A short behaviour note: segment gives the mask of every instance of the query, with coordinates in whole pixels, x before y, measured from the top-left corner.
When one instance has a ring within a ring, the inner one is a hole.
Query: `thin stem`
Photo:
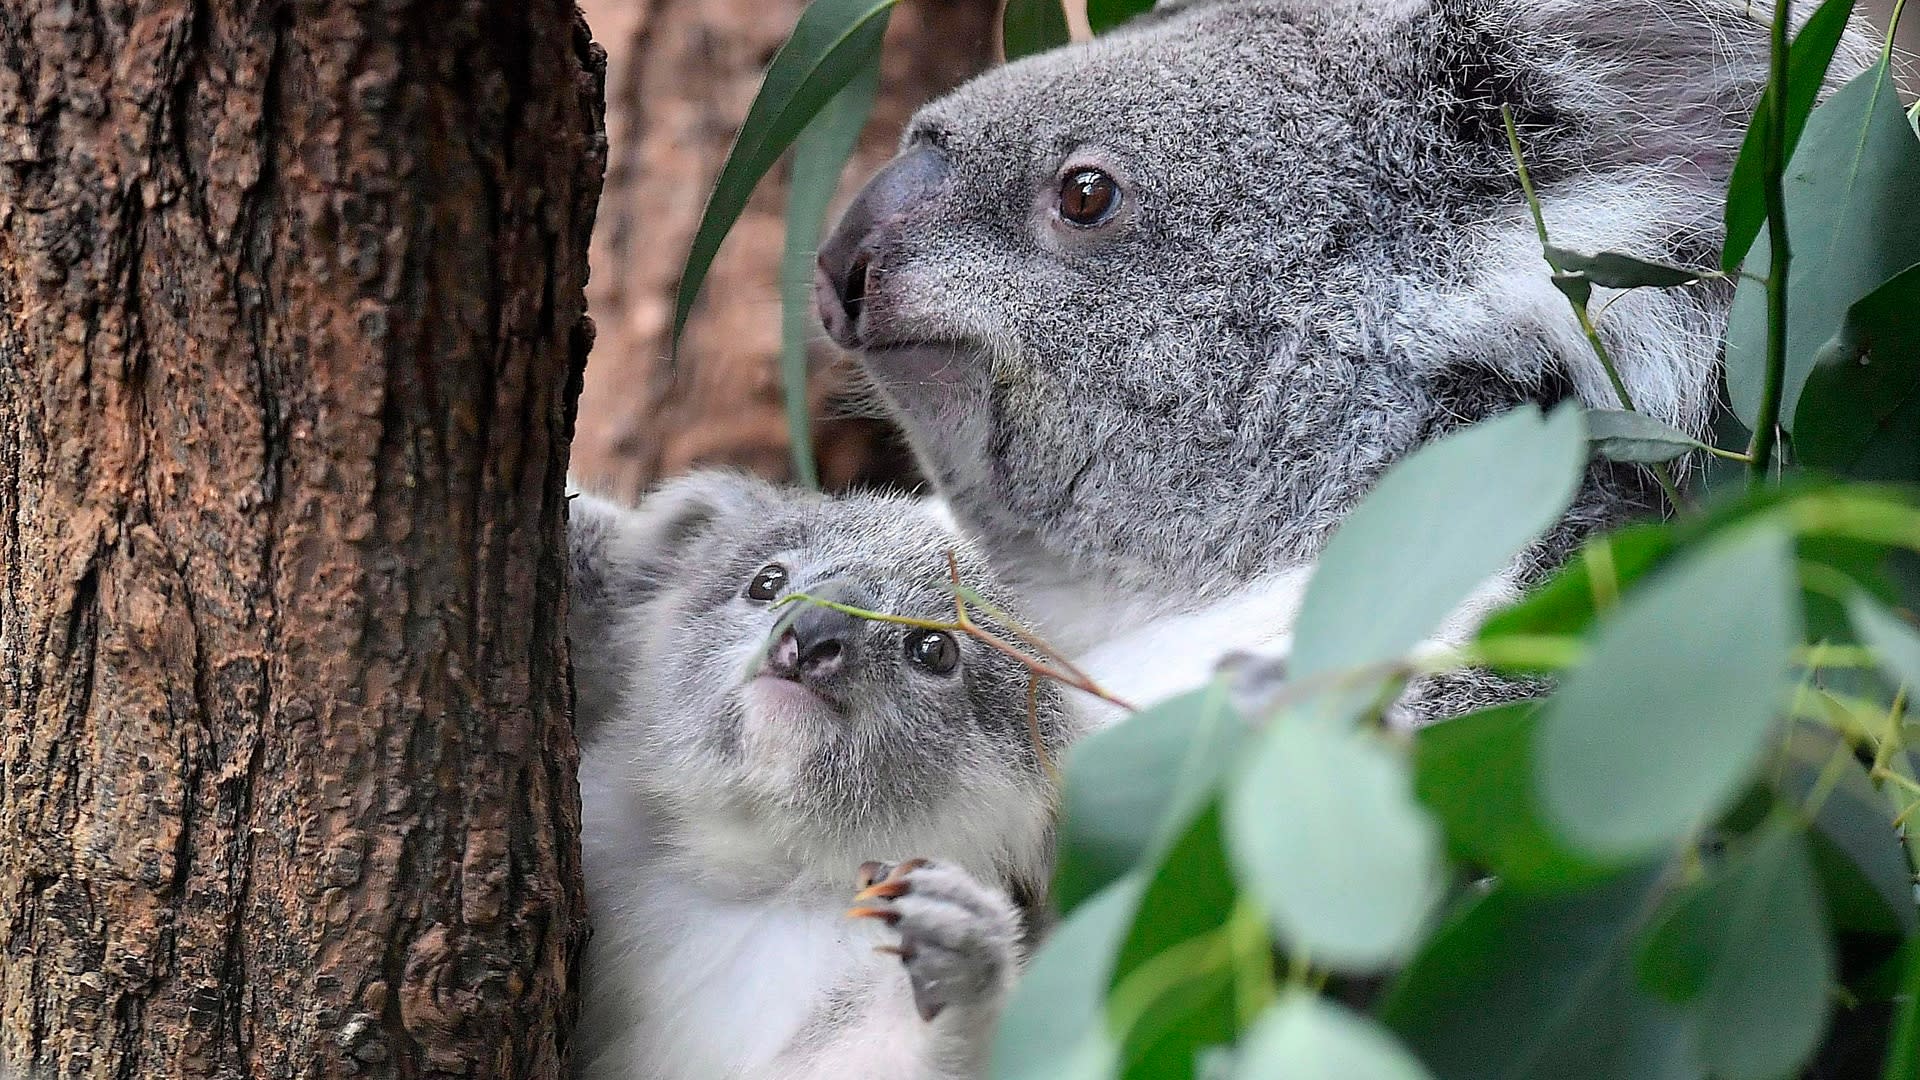
[[[1511,154],[1514,160],[1523,192],[1531,213],[1542,248],[1543,257],[1557,276],[1567,273],[1553,254],[1543,210],[1526,164],[1510,108],[1503,104],[1501,112]],[[1620,407],[1629,411],[1637,411],[1630,393],[1599,333],[1586,303],[1569,295],[1568,300],[1583,334],[1607,375]],[[1671,472],[1664,463],[1654,463],[1648,467],[1660,485],[1670,506],[1677,512],[1683,508],[1684,502]]]
[[[967,611],[956,556],[951,550],[946,553],[955,598],[956,628],[1026,665],[1030,670],[1042,673],[1062,683],[1111,703],[1129,712],[1136,711],[1135,706],[1105,690],[1049,646],[1042,643],[1034,645],[1060,667],[1056,668],[1035,661],[1017,648],[973,622]],[[1033,642],[1038,642],[1037,638],[1020,629],[1010,620],[1005,620],[1019,634]]]
[[[1788,55],[1787,34],[1792,0],[1776,0],[1771,36],[1770,80],[1768,90],[1773,106],[1768,112],[1768,130],[1764,148],[1763,191],[1769,226],[1770,261],[1766,282],[1768,337],[1762,395],[1749,455],[1749,483],[1753,488],[1765,484],[1775,453],[1785,377],[1788,283],[1791,256],[1785,207],[1783,178],[1787,135]]]

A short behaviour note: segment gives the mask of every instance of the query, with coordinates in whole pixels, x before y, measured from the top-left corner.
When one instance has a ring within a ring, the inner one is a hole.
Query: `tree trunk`
[[[31,1077],[562,1076],[584,929],[564,622],[564,468],[591,325],[584,316],[586,252],[603,167],[601,63],[569,0],[481,4],[428,0],[0,0],[0,701],[0,1056]]]
[[[610,172],[594,245],[590,301],[601,335],[587,376],[573,461],[575,475],[589,486],[630,499],[661,478],[699,464],[731,464],[780,479],[792,475],[779,379],[779,262],[784,239],[784,167],[765,179],[714,264],[675,365],[666,362],[674,290],[700,213],[768,62],[805,6],[804,0],[581,0],[587,17],[609,51]],[[842,186],[843,199],[893,153],[900,129],[916,107],[986,67],[996,54],[999,0],[905,0],[892,14],[884,50],[881,96]],[[827,487],[900,479],[908,466],[904,450],[884,421],[863,417],[847,392],[848,372],[821,335],[812,383],[817,453]]]

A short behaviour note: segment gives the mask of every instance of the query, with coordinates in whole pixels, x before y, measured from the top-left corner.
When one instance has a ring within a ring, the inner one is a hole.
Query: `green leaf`
[[[1510,607],[1494,613],[1482,624],[1478,639],[1484,643],[1511,636],[1584,634],[1601,610],[1609,607],[1636,583],[1664,565],[1672,555],[1765,517],[1796,519],[1801,508],[1836,501],[1837,485],[1825,478],[1805,474],[1781,484],[1736,491],[1733,498],[1709,499],[1704,512],[1667,522],[1633,525],[1590,540],[1551,577]],[[1803,528],[1798,556],[1857,578],[1867,548],[1884,552],[1886,526],[1877,526],[1876,545],[1851,540],[1843,550],[1830,527],[1814,523]],[[1846,489],[1850,515],[1884,499],[1889,513],[1909,514],[1910,497],[1892,488],[1873,490],[1859,484]]]
[[[1062,911],[1070,911],[1143,863],[1158,860],[1157,849],[1172,841],[1203,804],[1245,740],[1246,727],[1229,705],[1224,687],[1216,683],[1168,700],[1086,736],[1073,746],[1066,757],[1059,834],[1059,859],[1052,897]]]
[[[1696,450],[1706,449],[1705,444],[1672,426],[1638,412],[1612,409],[1591,409],[1586,416],[1589,440],[1598,454],[1610,460],[1628,463],[1649,464],[1670,461]]]
[[[1304,597],[1288,665],[1293,678],[1378,664],[1402,657],[1557,519],[1570,502],[1586,467],[1585,431],[1579,410],[1567,406],[1544,418],[1530,405],[1448,435],[1396,464],[1343,522],[1321,555]]]
[[[1414,799],[1407,763],[1365,732],[1331,727],[1284,714],[1273,722],[1243,773],[1232,781],[1227,800],[1227,845],[1243,886],[1265,905],[1281,937],[1321,966],[1350,971],[1378,970],[1406,954],[1416,943],[1439,891],[1439,839],[1432,820]]]
[[[1786,429],[1795,432],[1801,391],[1821,346],[1840,332],[1848,308],[1912,263],[1920,247],[1920,202],[1910,195],[1920,188],[1920,141],[1903,116],[1886,62],[1855,79],[1813,112],[1785,183],[1793,258],[1790,271],[1786,369],[1781,412]],[[1764,375],[1767,334],[1764,291],[1756,281],[1743,280],[1737,289],[1726,340],[1728,388],[1736,413],[1749,429],[1755,426]],[[1769,271],[1767,245],[1759,244],[1748,261],[1748,271],[1763,278]]]
[[[814,117],[857,76],[877,66],[888,16],[897,0],[814,0],[800,17],[789,40],[776,53],[703,211],[677,290],[671,343],[676,350],[691,310],[720,244],[744,209],[755,186]]]
[[[1233,1042],[1238,1029],[1228,966],[1198,963],[1208,950],[1195,948],[1222,928],[1234,911],[1237,893],[1224,850],[1218,799],[1209,801],[1176,839],[1153,870],[1131,926],[1114,962],[1108,1014],[1110,1025],[1128,1024],[1127,1030],[1114,1032],[1121,1040],[1122,1077],[1178,1078],[1191,1076],[1195,1056],[1207,1046]],[[1134,1017],[1121,1016],[1120,1002],[1132,991],[1127,980],[1153,964],[1161,968],[1145,981],[1155,992]]]
[[[1616,289],[1628,289],[1640,287],[1668,288],[1690,284],[1701,278],[1702,272],[1667,265],[1615,252],[1603,252],[1587,255],[1548,244],[1544,249],[1547,261],[1564,272],[1580,275],[1595,285]]]
[[[1495,873],[1510,887],[1531,891],[1561,891],[1589,886],[1615,874],[1618,869],[1594,862],[1564,847],[1542,824],[1531,793],[1532,765],[1531,747],[1540,703],[1523,702],[1477,711],[1418,731],[1415,752],[1416,789],[1422,802],[1439,818],[1455,858]]]
[[[1907,622],[1865,594],[1857,594],[1849,600],[1848,609],[1851,622],[1862,639],[1873,651],[1883,670],[1895,683],[1903,683],[1913,689],[1909,693],[1920,692],[1920,635]]]
[[[1736,795],[1766,748],[1799,636],[1798,592],[1789,537],[1777,527],[1763,524],[1695,552],[1624,600],[1616,613],[1595,630],[1589,662],[1571,673],[1550,703],[1539,735],[1537,789],[1550,822],[1576,843],[1597,854],[1626,857],[1669,845]]]
[[[1905,951],[1906,962],[1889,1037],[1888,1052],[1883,1075],[1885,1080],[1920,1080],[1920,938],[1910,939]]]
[[[1558,897],[1529,896],[1502,885],[1475,901],[1433,936],[1390,991],[1379,1014],[1442,1080],[1700,1080],[1681,1013],[1641,991],[1632,978],[1633,941],[1659,894],[1659,873],[1640,870],[1586,892]]]
[[[991,1056],[995,1080],[1087,1080],[1109,1077],[1118,1052],[1106,1029],[1105,1006],[1114,956],[1131,924],[1145,883],[1141,878],[1123,878],[1090,899],[1054,929],[1043,948],[1023,972],[997,1028]]]
[[[807,399],[807,342],[816,332],[813,297],[815,259],[823,221],[842,172],[877,97],[880,70],[877,62],[860,71],[799,134],[794,143],[794,159],[786,213],[786,234],[781,267],[782,343],[780,364],[790,447],[797,479],[808,487],[819,488]]]
[[[1591,302],[1593,282],[1583,274],[1555,272],[1550,277],[1550,282],[1576,306],[1583,309]]]
[[[1297,992],[1277,1002],[1264,1012],[1246,1037],[1234,1075],[1237,1080],[1427,1080],[1431,1075],[1392,1035],[1371,1020],[1315,996]]]
[[[1788,52],[1788,109],[1786,119],[1786,143],[1780,160],[1792,159],[1854,4],[1852,0],[1826,0],[1800,29]],[[1745,257],[1766,221],[1763,184],[1765,149],[1774,97],[1770,89],[1761,99],[1731,174],[1725,216],[1727,238],[1721,258],[1722,269],[1732,273]]]
[[[1827,776],[1832,782],[1820,804],[1809,836],[1811,856],[1829,907],[1829,922],[1838,929],[1893,936],[1910,934],[1920,922],[1920,912],[1916,911],[1911,872],[1886,800],[1846,743],[1829,731],[1798,724],[1790,737],[1781,789],[1794,805],[1805,806]]]
[[[1793,425],[1795,457],[1803,463],[1866,479],[1920,480],[1920,371],[1920,264],[1912,265],[1848,308],[1839,332],[1820,349],[1805,384]]]
[[[1675,527],[1659,524],[1640,524],[1592,538],[1546,582],[1509,607],[1493,614],[1482,626],[1477,639],[1487,641],[1508,636],[1580,634],[1586,631],[1601,610],[1616,602],[1623,591],[1669,557],[1679,544]]]
[[[1102,34],[1152,9],[1155,0],[1087,0],[1087,15],[1093,33]]]
[[[1070,37],[1062,0],[1007,0],[1003,18],[1004,57],[1009,61],[1067,44]]]
[[[1689,1003],[1702,1061],[1716,1076],[1732,1080],[1767,1080],[1792,1074],[1815,1051],[1826,1024],[1834,961],[1823,923],[1823,907],[1805,845],[1795,829],[1778,820],[1759,829],[1707,882],[1676,897],[1646,940],[1638,959],[1642,983],[1670,1001]]]

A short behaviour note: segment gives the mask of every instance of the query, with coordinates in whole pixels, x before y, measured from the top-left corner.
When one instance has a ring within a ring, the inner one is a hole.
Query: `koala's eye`
[[[770,601],[776,599],[788,583],[788,574],[786,569],[778,564],[768,564],[757,572],[748,585],[746,591],[746,597],[759,601]]]
[[[1086,227],[1096,226],[1108,220],[1118,208],[1121,198],[1119,187],[1112,177],[1099,169],[1081,168],[1068,173],[1062,181],[1059,197],[1059,212],[1062,218],[1075,225]]]
[[[960,657],[959,646],[951,634],[944,631],[920,630],[908,635],[905,642],[907,655],[910,661],[934,673],[943,675],[951,673],[957,667]]]

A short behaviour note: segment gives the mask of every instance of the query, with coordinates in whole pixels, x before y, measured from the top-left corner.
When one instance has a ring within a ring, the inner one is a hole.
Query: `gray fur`
[[[1608,382],[1547,275],[1506,146],[1499,106],[1513,108],[1557,244],[1705,267],[1716,255],[1726,177],[1765,76],[1765,15],[1736,0],[1210,0],[1168,5],[1120,32],[994,70],[920,112],[902,148],[937,148],[945,176],[870,229],[865,292],[851,321],[823,299],[827,328],[851,348],[908,434],[921,463],[1010,584],[1059,601],[1040,613],[1054,623],[1104,626],[1212,605],[1274,570],[1307,562],[1386,467],[1436,436],[1525,402],[1615,405]],[[1714,282],[1682,290],[1637,292],[1609,305],[1601,327],[1638,407],[1691,431],[1704,428],[1717,392],[1717,347],[1731,290]],[[1535,557],[1550,564],[1585,532],[1655,506],[1658,492],[1638,470],[1597,465],[1566,524]],[[1053,215],[1060,175],[1088,163],[1119,177],[1124,202],[1111,224],[1079,230]],[[1861,69],[1868,46],[1854,36],[1834,64],[1836,80]]]
[[[903,626],[856,621],[831,677],[804,693],[765,672],[786,662],[773,641],[786,609],[747,597],[745,587],[770,562],[786,567],[790,591],[837,594],[869,609],[937,621],[953,616],[946,553],[957,555],[962,581],[1005,606],[980,557],[927,502],[869,494],[832,500],[721,472],[674,481],[633,511],[584,495],[572,501],[571,546],[576,593],[571,622],[582,730],[583,845],[596,935],[588,951],[583,1075],[658,1078],[831,1075],[859,1062],[904,1076],[969,1077],[986,1041],[1015,958],[1019,922],[1008,895],[1035,892],[1049,877],[1051,790],[1029,721],[1027,670],[1011,658],[962,636],[959,668],[944,677],[909,664]],[[892,901],[903,918],[878,940],[844,917],[863,861],[939,858],[914,876],[914,893]],[[1074,729],[1056,685],[1037,692],[1037,733],[1049,758],[1062,753]],[[914,1012],[930,977],[954,992],[931,1022]],[[906,961],[871,950],[891,941],[924,947]]]

